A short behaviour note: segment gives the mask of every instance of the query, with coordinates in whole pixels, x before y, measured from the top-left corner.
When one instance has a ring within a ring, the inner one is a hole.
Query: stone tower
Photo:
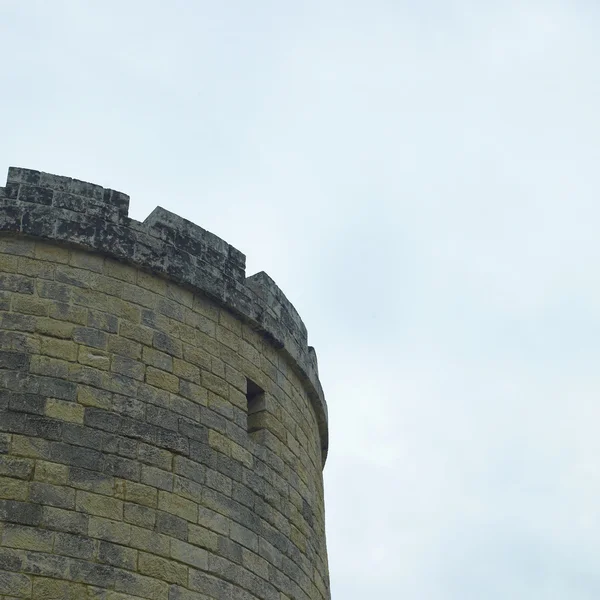
[[[327,451],[327,410],[318,377],[316,357],[299,314],[265,272],[245,278],[245,255],[211,233],[159,207],[142,223],[128,217],[129,198],[124,194],[73,179],[11,167],[6,185],[0,192],[0,600],[23,598],[51,600],[252,600],[317,600],[330,599],[324,525],[322,470]]]

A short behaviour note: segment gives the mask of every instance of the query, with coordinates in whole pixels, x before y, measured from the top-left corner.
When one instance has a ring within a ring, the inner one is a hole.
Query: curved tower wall
[[[128,196],[77,180],[11,167],[5,188],[0,188],[0,598],[119,600],[142,598],[156,600],[254,599],[277,600],[329,599],[322,475],[327,449],[327,416],[314,350],[307,345],[307,332],[297,312],[272,280],[263,272],[246,279],[244,255],[216,236],[159,207],[142,223],[128,218]]]

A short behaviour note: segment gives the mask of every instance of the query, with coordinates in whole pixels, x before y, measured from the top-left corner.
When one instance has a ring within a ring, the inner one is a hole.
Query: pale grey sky
[[[130,193],[133,217],[142,219],[159,204],[212,231],[248,254],[248,274],[264,269],[278,282],[305,320],[319,356],[322,379],[330,409],[331,447],[325,474],[329,555],[334,600],[392,599],[447,600],[596,600],[600,595],[600,407],[600,205],[597,200],[600,184],[600,4],[582,0],[430,1],[276,1],[0,0],[1,131],[0,168],[16,165],[77,177]]]

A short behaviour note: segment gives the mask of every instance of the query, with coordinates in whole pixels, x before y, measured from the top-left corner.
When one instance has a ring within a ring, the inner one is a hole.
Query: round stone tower
[[[273,281],[264,273],[245,278],[245,255],[211,233],[159,207],[142,223],[128,218],[129,198],[124,194],[73,179],[11,167],[6,187],[0,189],[0,599],[28,598],[50,600],[252,600],[315,600],[330,599],[324,525],[322,469],[327,451],[327,410],[318,377],[316,356],[298,313]]]

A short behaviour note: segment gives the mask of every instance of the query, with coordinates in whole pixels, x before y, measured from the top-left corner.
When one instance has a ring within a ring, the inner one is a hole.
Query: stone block
[[[183,586],[187,585],[188,571],[185,566],[174,561],[170,560],[151,554],[140,551],[138,561],[138,570],[141,574],[170,583],[178,584]]]
[[[100,517],[90,516],[89,521],[88,530],[89,536],[95,538],[113,543],[127,546],[133,543],[132,529],[130,525],[120,521],[116,521]]]
[[[79,512],[83,512],[92,515],[99,516],[115,520],[122,520],[123,516],[123,502],[118,499],[81,490],[78,490],[76,494],[76,507]]]
[[[71,510],[75,509],[75,490],[61,485],[54,485],[49,483],[35,482],[30,483],[30,493],[29,497],[30,501],[43,506],[49,506]]]
[[[45,528],[77,534],[87,534],[89,518],[87,515],[80,513],[53,507],[44,506],[42,516],[42,524]]]
[[[87,560],[93,560],[97,551],[97,542],[90,538],[79,535],[75,535],[68,533],[55,533],[55,539],[54,552],[61,555]]]
[[[100,541],[98,547],[98,557],[101,562],[108,564],[112,566],[133,571],[137,570],[138,551],[121,545],[114,544],[104,541]]]
[[[30,597],[32,586],[31,576],[0,570],[0,594],[5,594],[9,598],[15,597],[18,598],[26,598]]]
[[[47,417],[71,423],[83,424],[84,418],[84,407],[78,404],[51,398],[47,400],[45,408],[45,413]]]
[[[0,500],[0,521],[25,525],[36,526],[40,525],[42,509],[39,505],[16,501],[8,500]]]
[[[153,386],[176,394],[179,390],[179,378],[167,372],[148,366],[146,372],[146,382]]]
[[[0,455],[0,476],[6,476],[21,479],[30,479],[33,472],[34,463],[31,459],[13,457],[8,455]]]

